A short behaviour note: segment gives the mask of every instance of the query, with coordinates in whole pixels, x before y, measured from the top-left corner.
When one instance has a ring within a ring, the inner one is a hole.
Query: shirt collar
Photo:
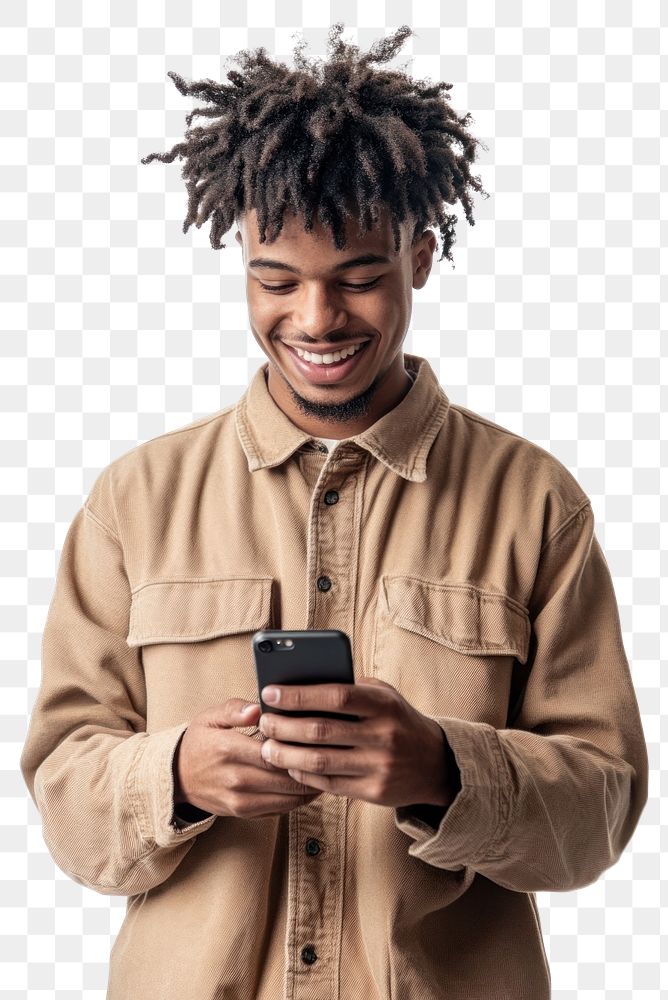
[[[448,413],[450,402],[433,369],[425,358],[404,352],[404,367],[416,375],[413,384],[401,401],[366,430],[349,438],[399,475],[411,481],[420,482],[425,481],[427,457],[432,444]],[[313,436],[297,427],[280,408],[269,392],[265,377],[269,366],[267,362],[258,368],[235,409],[237,432],[251,472],[283,463],[306,442],[314,440]]]

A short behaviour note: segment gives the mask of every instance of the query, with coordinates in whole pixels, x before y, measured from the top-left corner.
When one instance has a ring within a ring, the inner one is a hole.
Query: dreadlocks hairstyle
[[[188,83],[173,70],[168,73],[180,93],[207,100],[211,107],[193,109],[186,117],[188,127],[196,115],[212,119],[211,124],[186,129],[186,139],[165,153],[153,153],[140,160],[145,165],[155,159],[168,163],[178,156],[186,160],[181,171],[188,191],[188,211],[182,232],[211,218],[210,242],[215,250],[226,246],[219,241],[241,214],[255,207],[261,244],[280,234],[286,207],[303,218],[305,232],[313,229],[315,215],[331,231],[336,249],[344,249],[345,215],[352,215],[358,222],[360,237],[375,225],[381,205],[389,207],[396,252],[401,248],[400,224],[408,217],[414,224],[411,244],[430,226],[438,226],[443,242],[441,257],[450,259],[457,215],[444,213],[443,203],[461,202],[469,225],[474,225],[469,189],[490,197],[470,171],[478,144],[488,148],[466,130],[472,115],[458,117],[448,102],[452,83],[419,81],[398,70],[371,68],[390,61],[413,32],[407,24],[373,44],[366,54],[341,39],[344,23],[336,22],[328,33],[328,62],[304,58],[304,39],[294,47],[295,69],[269,59],[265,47],[241,51],[230,59],[242,68],[227,71],[228,85],[209,79]]]

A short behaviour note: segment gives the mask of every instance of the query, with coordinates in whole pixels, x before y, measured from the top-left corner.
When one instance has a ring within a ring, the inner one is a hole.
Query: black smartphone
[[[258,681],[259,700],[262,711],[292,716],[314,716],[334,718],[349,721],[359,721],[359,717],[353,714],[319,711],[284,710],[264,703],[260,693],[264,687],[272,683],[283,685],[298,685],[332,683],[354,683],[354,677],[351,647],[348,635],[340,630],[268,630],[257,631],[251,639]]]

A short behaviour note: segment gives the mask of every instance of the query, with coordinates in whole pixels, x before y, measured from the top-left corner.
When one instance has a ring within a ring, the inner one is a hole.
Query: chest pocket
[[[233,697],[258,702],[257,680],[251,645],[252,633],[273,626],[272,577],[226,577],[211,579],[194,578],[149,582],[133,590],[127,644],[139,648],[146,681],[147,697],[147,731],[151,732],[187,721],[203,710]],[[241,730],[248,733],[258,731],[254,725]]]
[[[486,590],[465,582],[453,581],[432,581],[413,576],[383,575],[379,584],[372,662],[374,675],[391,684],[419,711],[430,716],[448,716],[484,722],[502,729],[506,724],[514,661],[526,664],[530,635],[530,623],[527,609],[507,595]]]

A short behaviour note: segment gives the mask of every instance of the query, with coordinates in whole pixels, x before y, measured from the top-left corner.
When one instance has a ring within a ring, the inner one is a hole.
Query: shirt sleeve
[[[457,761],[462,787],[433,826],[407,807],[395,808],[395,824],[413,839],[408,853],[438,868],[458,870],[468,866],[502,886],[515,891],[571,891],[593,883],[618,860],[635,829],[648,798],[648,756],[639,710],[623,643],[618,609],[610,571],[594,531],[594,514],[588,501],[543,545],[529,609],[532,631],[527,664],[528,678],[511,728],[497,729],[488,724],[447,717],[437,718]]]
[[[20,761],[22,775],[41,817],[44,840],[56,864],[76,882],[107,895],[130,895],[142,893],[166,880],[193,846],[196,836],[212,826],[217,816],[197,810],[201,818],[181,826],[174,822],[173,757],[187,722],[150,734],[146,733],[146,689],[139,649],[127,645],[131,594],[121,546],[112,528],[98,518],[86,502],[70,525],[65,539],[42,639],[42,676]]]

